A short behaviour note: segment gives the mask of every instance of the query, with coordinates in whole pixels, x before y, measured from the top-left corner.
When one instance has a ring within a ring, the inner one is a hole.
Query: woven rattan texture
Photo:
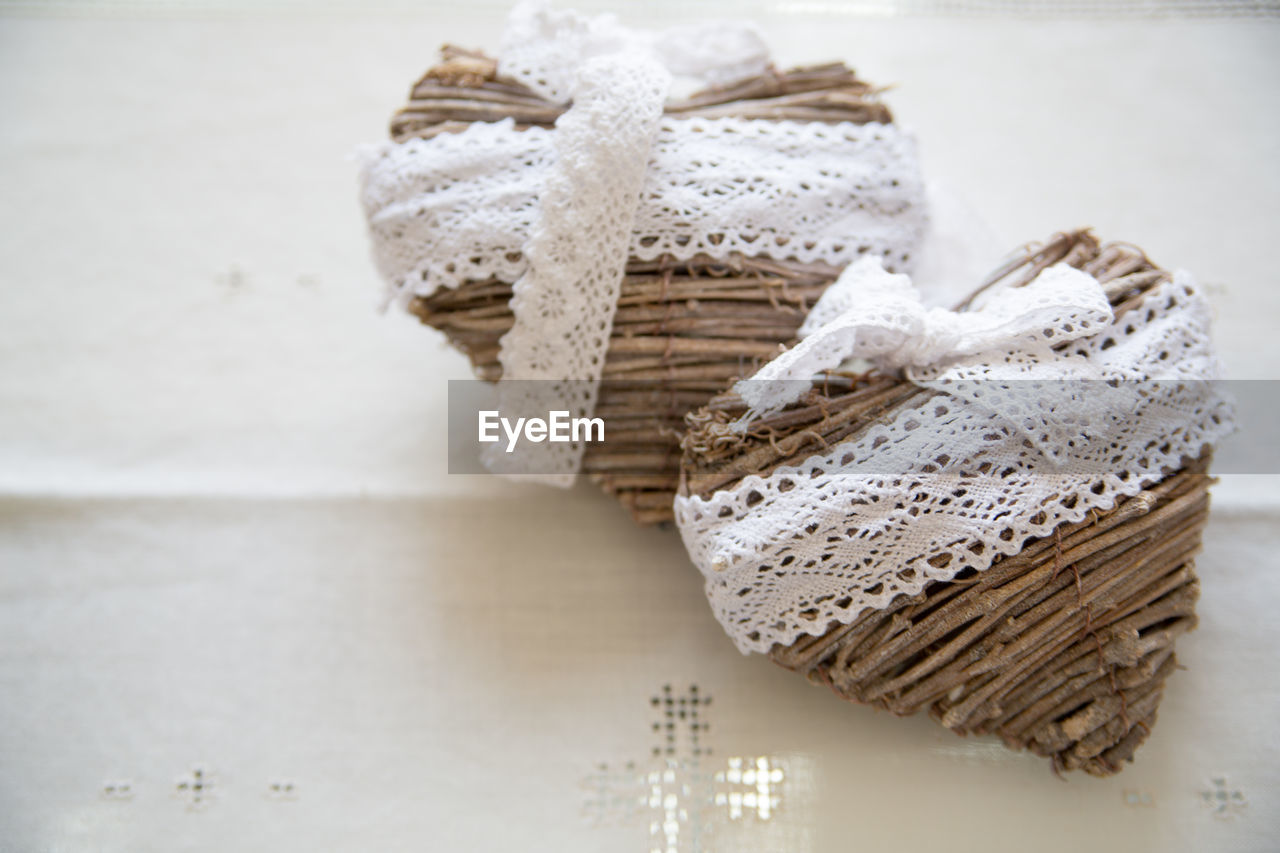
[[[1172,650],[1177,637],[1194,627],[1197,586],[1193,561],[1208,514],[1208,458],[1193,461],[1108,511],[1092,511],[1083,521],[1059,525],[1051,536],[1030,540],[1017,555],[997,558],[985,572],[967,570],[951,580],[930,583],[917,595],[896,597],[888,607],[865,612],[851,623],[772,648],[769,656],[853,701],[873,704],[903,715],[926,711],[957,734],[993,733],[1013,747],[1049,757],[1055,768],[1108,776],[1120,769],[1150,732],[1165,680],[1177,666]],[[935,393],[888,376],[833,374],[828,382],[735,445],[709,440],[722,432],[713,428],[743,414],[746,405],[733,394],[724,395],[690,418],[685,465],[687,493],[706,495],[732,486],[747,474],[766,472],[848,438]],[[1007,281],[1026,281],[1060,261],[1090,272],[1120,299],[1131,299],[1168,278],[1137,249],[1122,245],[1101,246],[1089,233],[1076,231],[1032,249],[997,276]]]

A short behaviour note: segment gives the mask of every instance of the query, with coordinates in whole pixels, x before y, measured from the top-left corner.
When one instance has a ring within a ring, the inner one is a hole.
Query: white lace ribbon
[[[1219,370],[1209,341],[1209,307],[1188,274],[1180,272],[1115,319],[1101,287],[1091,277],[1062,266],[1048,269],[1025,288],[995,291],[981,308],[962,314],[922,308],[905,280],[868,266],[848,272],[860,289],[857,303],[841,288],[821,310],[828,321],[757,374],[771,381],[739,387],[760,411],[772,410],[805,390],[803,379],[853,353],[905,368],[917,383],[945,392],[794,466],[785,466],[711,495],[676,498],[675,517],[690,555],[706,579],[706,593],[721,624],[744,653],[790,644],[803,634],[823,635],[833,623],[850,624],[865,610],[886,607],[898,596],[916,594],[931,580],[948,580],[966,568],[985,570],[997,555],[1017,553],[1028,538],[1050,535],[1061,522],[1082,520],[1091,508],[1105,508],[1159,480],[1232,429],[1232,407],[1212,382]]]
[[[555,100],[571,99],[572,104],[556,123],[554,151],[528,240],[521,249],[529,267],[513,285],[513,327],[499,340],[503,379],[499,386],[499,408],[508,417],[538,418],[563,410],[575,417],[593,416],[645,169],[672,78],[649,42],[606,18],[588,20],[570,12],[553,13],[544,1],[518,4],[510,16],[499,67]],[[571,486],[586,446],[580,441],[526,445],[514,462],[499,446],[491,445],[481,458],[495,472],[526,475],[551,485]]]
[[[550,168],[533,229],[523,250],[529,268],[512,286],[513,327],[499,340],[503,379],[499,384],[499,408],[507,417],[539,418],[557,410],[588,418],[593,415],[626,262],[644,172],[671,76],[649,55],[624,48],[624,52],[593,57],[580,64],[572,91],[574,104],[557,122],[555,137],[557,155]],[[492,471],[527,474],[550,485],[570,486],[579,468],[585,444],[575,441],[525,445],[515,461],[526,470],[511,469],[511,460],[498,445],[490,445],[481,459]],[[595,144],[598,139],[610,139],[608,147]]]
[[[883,257],[886,267],[907,269],[920,247],[925,227],[925,196],[913,137],[893,124],[822,123],[726,118],[682,118],[664,114],[652,144],[629,240],[629,255],[648,261],[666,255],[685,261],[699,254],[722,260],[736,254],[825,263],[840,268],[864,256]],[[366,147],[362,173],[362,194],[375,262],[388,287],[388,300],[401,303],[470,281],[494,278],[514,282],[528,269],[522,249],[528,241],[557,155],[556,130],[533,128],[521,131],[509,120],[473,123],[461,132]],[[607,148],[610,137],[590,142]]]

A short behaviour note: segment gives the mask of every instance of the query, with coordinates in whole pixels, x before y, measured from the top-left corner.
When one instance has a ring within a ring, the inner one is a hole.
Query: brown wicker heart
[[[588,444],[581,469],[626,506],[639,523],[670,522],[680,463],[679,441],[686,413],[705,403],[730,381],[750,374],[782,346],[791,343],[808,310],[840,271],[825,264],[736,255],[723,262],[702,256],[686,261],[629,259],[599,392],[596,415],[606,420],[605,442]],[[711,88],[667,105],[667,113],[684,117],[721,117],[820,122],[889,123],[892,119],[877,90],[841,63],[764,74],[726,87]],[[494,59],[446,45],[442,61],[414,85],[409,103],[391,120],[391,136],[397,142],[465,129],[472,122],[513,118],[518,128],[551,126],[566,107],[542,99],[520,83],[498,76]],[[512,327],[511,282],[488,278],[412,299],[408,309],[426,324],[442,331],[471,361],[478,376],[490,380],[500,379],[499,340]],[[885,266],[898,269],[908,258],[886,256]]]
[[[997,734],[1011,747],[1049,757],[1055,770],[1080,769],[1101,777],[1118,771],[1150,733],[1166,679],[1177,667],[1173,643],[1196,625],[1198,585],[1193,562],[1208,515],[1209,457],[1191,460],[1144,491],[1082,521],[1060,525],[1051,536],[1030,541],[1015,556],[998,558],[986,571],[967,570],[949,581],[935,581],[915,596],[900,596],[888,608],[866,612],[849,625],[834,624],[820,636],[805,635],[789,646],[774,646],[769,655],[775,662],[828,686],[842,697],[908,715],[924,710],[956,734]],[[707,496],[752,474],[763,474],[847,439],[934,394],[899,378],[874,374],[834,374],[798,403],[763,419],[742,439],[726,443],[724,426],[747,411],[741,399],[729,392],[689,417],[682,493]],[[1118,317],[1150,288],[1170,278],[1138,249],[1122,244],[1101,245],[1087,232],[1074,232],[1032,248],[997,273],[990,283],[1024,283],[1052,264],[1065,262],[1091,274],[1106,286]]]

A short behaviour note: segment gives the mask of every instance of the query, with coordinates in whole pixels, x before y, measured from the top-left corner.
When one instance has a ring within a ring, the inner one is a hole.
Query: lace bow
[[[754,22],[720,20],[672,27],[657,32],[632,29],[621,25],[612,13],[589,18],[571,10],[552,10],[547,0],[523,0],[510,11],[500,47],[499,74],[516,78],[541,96],[560,103],[571,102],[579,71],[592,58],[636,54],[645,55],[671,73],[711,86],[731,82],[765,71],[770,63],[769,51]]]
[[[958,311],[925,307],[907,275],[887,273],[876,258],[866,258],[850,266],[814,306],[800,332],[803,338],[796,346],[774,358],[749,379],[740,381],[734,389],[752,408],[744,423],[795,401],[807,390],[806,380],[851,358],[867,359],[883,370],[907,369],[908,377],[921,383],[944,376],[943,367],[964,357],[999,351],[1023,353],[1030,361],[1058,360],[1054,378],[1078,378],[1082,362],[1070,367],[1069,357],[1057,358],[1051,350],[1057,345],[1094,334],[1114,321],[1105,289],[1090,275],[1062,264],[1047,269],[1024,287],[998,289],[974,310]]]

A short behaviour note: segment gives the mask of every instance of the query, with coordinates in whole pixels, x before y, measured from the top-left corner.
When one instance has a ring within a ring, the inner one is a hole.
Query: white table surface
[[[1171,679],[1152,739],[1116,779],[1054,778],[1045,762],[915,720],[845,704],[762,659],[741,657],[715,624],[675,533],[637,527],[586,484],[564,493],[445,473],[445,379],[469,376],[465,360],[407,317],[380,313],[349,154],[358,142],[380,139],[388,117],[443,40],[493,48],[504,10],[492,2],[355,10],[355,4],[0,5],[0,851],[647,851],[663,842],[662,809],[628,802],[664,764],[651,756],[664,684],[677,699],[697,684],[710,755],[658,782],[665,795],[698,786],[737,757],[763,757],[783,772],[771,818],[730,819],[727,803],[676,825],[675,850],[1264,850],[1280,832],[1278,710],[1280,490],[1276,476],[1225,477],[1201,557],[1201,627],[1177,647],[1186,669]],[[1234,379],[1280,375],[1280,293],[1271,264],[1280,212],[1280,21],[1274,18],[850,15],[853,4],[747,3],[784,62],[846,58],[871,80],[896,83],[889,103],[920,138],[925,169],[988,223],[1003,248],[1081,224],[1141,245],[1161,264],[1188,268],[1213,287],[1224,361]],[[725,2],[619,5],[625,21],[661,24],[745,8]]]

